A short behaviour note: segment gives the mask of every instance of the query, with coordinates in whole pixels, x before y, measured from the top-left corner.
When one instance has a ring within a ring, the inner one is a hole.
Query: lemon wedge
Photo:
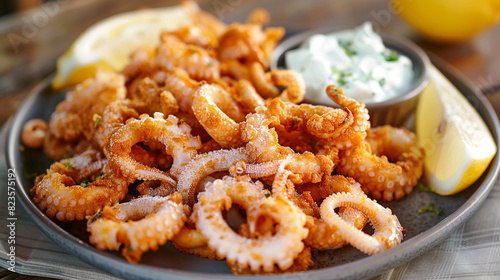
[[[497,23],[500,19],[500,1],[496,0],[478,0],[474,1],[466,0],[391,0],[392,5],[402,18],[415,28],[415,30],[428,39],[433,41],[447,43],[453,43],[466,41],[487,28]]]
[[[95,71],[99,68],[106,70],[119,71],[128,63],[131,52],[139,47],[146,47],[153,48],[159,45],[161,30],[173,30],[191,24],[192,20],[188,11],[181,6],[173,6],[164,8],[140,10],[116,15],[94,24],[77,38],[68,51],[59,58],[57,64],[57,72],[52,84],[53,88],[58,89],[75,85],[90,77],[95,76]]]
[[[450,195],[465,189],[478,179],[488,166],[497,151],[495,142],[488,128],[479,114],[461,93],[432,65],[430,71],[430,83],[421,95],[416,112],[416,131],[419,144],[425,149],[426,155],[424,167],[424,177],[428,185],[437,193],[443,195]]]

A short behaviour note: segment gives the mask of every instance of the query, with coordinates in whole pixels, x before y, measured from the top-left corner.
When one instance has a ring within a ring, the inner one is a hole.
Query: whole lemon
[[[500,18],[500,0],[395,0],[390,0],[393,6],[395,11],[399,12],[400,16],[416,29],[422,36],[432,41],[447,43],[454,43],[466,41],[485,29],[495,24]]]

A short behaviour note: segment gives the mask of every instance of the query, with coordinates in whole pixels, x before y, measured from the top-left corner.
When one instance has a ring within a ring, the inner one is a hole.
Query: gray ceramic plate
[[[130,264],[117,253],[99,251],[89,244],[84,222],[64,224],[48,218],[31,202],[29,190],[33,185],[33,180],[28,174],[42,174],[52,162],[39,150],[30,150],[20,151],[20,134],[23,124],[28,120],[34,118],[48,119],[56,104],[64,98],[64,92],[52,92],[48,81],[38,87],[28,98],[13,118],[6,148],[9,168],[15,168],[17,172],[17,194],[20,202],[43,232],[59,245],[83,260],[103,270],[120,277],[132,279],[244,279],[256,277],[236,277],[231,274],[224,261],[212,261],[180,253],[169,243],[155,252],[149,252],[144,255],[140,264]],[[404,199],[383,204],[391,208],[407,231],[401,244],[378,255],[368,256],[349,246],[338,250],[314,251],[315,266],[307,272],[265,277],[267,279],[356,279],[374,276],[395,267],[416,257],[434,246],[470,217],[478,208],[490,192],[499,171],[499,157],[495,158],[486,171],[473,186],[458,194],[446,197],[416,190]],[[470,86],[459,75],[441,67],[443,72],[474,105],[489,127],[498,144],[500,128],[498,120],[491,106],[482,94],[474,92]],[[419,214],[417,210],[431,203],[443,209],[443,216],[426,213]],[[434,64],[443,65],[434,60]]]

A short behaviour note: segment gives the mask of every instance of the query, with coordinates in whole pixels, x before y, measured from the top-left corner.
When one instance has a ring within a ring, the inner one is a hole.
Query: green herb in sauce
[[[387,49],[383,52],[383,55],[386,61],[390,62],[394,62],[399,60],[399,54],[397,52]]]

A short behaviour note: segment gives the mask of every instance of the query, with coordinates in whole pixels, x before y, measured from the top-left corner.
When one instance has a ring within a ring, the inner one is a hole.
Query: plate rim
[[[475,192],[455,211],[429,229],[419,234],[391,249],[376,255],[363,258],[349,263],[331,267],[290,274],[263,276],[237,276],[228,274],[193,272],[169,268],[165,268],[144,264],[130,264],[120,257],[101,251],[68,233],[50,219],[34,204],[25,190],[18,176],[16,176],[16,187],[17,199],[30,216],[39,229],[58,245],[80,259],[106,272],[120,277],[138,279],[191,279],[195,278],[212,279],[282,279],[286,278],[305,279],[333,279],[348,279],[354,277],[372,277],[413,259],[430,249],[450,235],[453,230],[457,228],[473,215],[489,194],[498,176],[500,168],[500,159],[497,153],[488,168],[483,181]],[[436,56],[428,53],[432,63],[436,65],[454,85],[461,83],[479,102],[486,114],[488,120],[479,112],[487,124],[499,148],[500,125],[497,115],[489,102],[481,92],[476,91],[467,78]],[[52,90],[50,84],[51,76],[36,86],[12,118],[10,124],[5,147],[5,152],[7,160],[7,168],[16,168],[14,151],[19,145],[19,137],[22,127],[23,117],[36,100],[38,95],[47,90]]]

